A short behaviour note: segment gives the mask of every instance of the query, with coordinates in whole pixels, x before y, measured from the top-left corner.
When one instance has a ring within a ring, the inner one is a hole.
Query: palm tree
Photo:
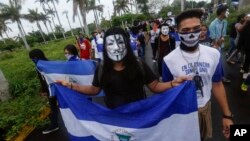
[[[62,27],[62,26],[58,13],[55,5],[55,1],[57,3],[60,1],[58,0],[45,0],[48,2],[46,3],[51,2],[52,3],[56,14],[56,16],[58,20],[60,26]],[[64,32],[64,29],[62,28],[62,31],[61,31],[63,35],[64,39],[66,39]],[[51,9],[51,8],[50,7],[50,9]]]
[[[54,11],[51,9],[46,9],[46,15],[51,15],[51,16],[52,21],[55,29],[56,26],[54,20],[55,15],[55,11]],[[55,37],[55,32],[53,28],[52,27],[51,22],[49,19],[49,24],[52,32],[55,39],[56,41],[57,39],[56,35]]]
[[[116,0],[114,6],[114,8],[116,12],[114,13],[119,13],[120,16],[122,13],[123,11],[123,13],[127,13],[129,10],[129,3],[130,5],[129,0]]]
[[[96,1],[94,0],[90,0],[89,12],[91,10],[93,10],[94,15],[95,19],[96,27],[97,29],[99,24],[100,26],[99,19],[97,11],[101,12],[99,13],[103,12],[103,9],[104,5],[96,5]]]
[[[7,31],[12,31],[12,29],[6,25],[11,23],[9,22],[7,22],[2,19],[0,19],[0,32],[2,36],[3,31],[8,39],[9,37],[7,33]]]
[[[23,41],[25,45],[25,48],[29,50],[30,50],[30,46],[28,44],[25,36],[25,32],[21,22],[21,18],[23,18],[23,16],[24,15],[20,14],[21,6],[21,2],[23,1],[19,0],[9,0],[9,5],[8,5],[1,3],[0,4],[1,10],[0,19],[7,20],[11,20],[12,22],[16,22],[19,30],[19,32]]]
[[[42,37],[45,43],[46,43],[46,40],[41,27],[39,21],[43,21],[42,20],[43,17],[38,13],[37,9],[34,10],[30,9],[28,10],[29,12],[30,13],[24,16],[26,18],[24,19],[30,20],[28,21],[32,23],[36,22],[37,26]]]
[[[78,8],[79,8],[81,16],[82,16],[83,23],[84,25],[84,29],[86,34],[89,35],[89,29],[88,27],[86,18],[89,6],[89,0],[73,0],[73,22],[74,20],[74,19],[77,14],[77,12]],[[68,3],[70,0],[67,0]]]
[[[63,12],[63,16],[65,14],[70,28],[71,34],[73,36],[74,38],[74,36],[70,22],[68,16],[68,11],[66,10],[64,11]]]
[[[77,10],[77,15],[81,28],[83,34],[84,30],[82,23],[81,22],[81,21],[79,12]],[[73,21],[74,23],[74,18]]]
[[[40,13],[40,19],[43,23],[46,28],[48,35],[50,32],[48,28],[47,23],[48,21],[49,23],[49,18],[46,14],[42,13]],[[52,34],[54,35],[54,33]],[[54,36],[54,37],[55,37],[56,36]]]

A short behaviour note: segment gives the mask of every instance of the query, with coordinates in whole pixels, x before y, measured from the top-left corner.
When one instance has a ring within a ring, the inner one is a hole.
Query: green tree
[[[8,5],[1,3],[0,4],[1,9],[0,10],[1,10],[0,19],[7,20],[11,20],[12,22],[16,22],[19,30],[19,32],[23,41],[25,45],[25,48],[29,50],[30,50],[30,46],[29,46],[25,37],[25,32],[21,22],[21,18],[23,18],[23,16],[20,12],[22,7],[21,6],[22,1],[20,0],[9,0],[9,5]]]
[[[118,13],[121,17],[122,13],[124,14],[128,12],[129,12],[129,3],[130,5],[129,0],[116,0],[114,4],[114,8],[115,12],[113,13]]]
[[[62,30],[61,31],[63,35],[63,38],[66,39],[64,32],[63,25],[62,27],[61,21],[59,17],[58,12],[56,8],[55,3],[59,3],[59,0],[46,0],[46,3],[51,2],[54,8],[56,16],[58,20],[59,24],[62,28],[61,27]],[[52,9],[50,6],[49,9]],[[47,5],[49,6],[48,3]]]
[[[144,15],[149,15],[149,9],[148,4],[148,0],[136,0],[138,7],[141,13],[146,14]]]
[[[46,9],[46,14],[48,17],[49,15],[51,19],[48,21],[53,35],[56,41],[57,40],[57,36],[56,38],[54,29],[55,28],[56,26],[55,21],[54,23],[55,11],[51,9]],[[52,28],[51,21],[52,19],[52,22],[54,27],[53,29],[53,27]]]
[[[52,27],[49,15],[53,16],[52,17],[52,19],[54,24],[54,20],[53,17],[55,17],[55,11],[54,11],[51,9],[49,9],[50,7],[47,9],[45,6],[45,4],[48,4],[46,0],[37,0],[34,2],[39,2],[42,7],[45,14],[41,13],[43,18],[42,19],[44,20],[42,20],[47,30],[48,34],[50,33],[47,26],[47,22],[48,22],[50,27],[55,40],[57,40],[56,35],[55,37],[54,31]],[[49,12],[47,11],[50,10]]]
[[[27,14],[24,16],[26,20],[27,18],[27,20],[32,23],[36,22],[36,24],[43,39],[46,44],[46,40],[44,34],[43,33],[45,32],[43,32],[40,24],[39,21],[42,21],[42,17],[41,14],[38,13],[37,9],[33,10],[32,9],[28,9],[29,13],[30,14]]]
[[[10,27],[7,26],[7,24],[11,23],[9,22],[8,22],[2,19],[0,19],[0,32],[1,36],[0,34],[1,37],[4,32],[7,38],[9,38],[9,37],[7,33],[7,31],[12,31]]]
[[[74,37],[74,33],[73,33],[72,29],[68,16],[68,11],[66,10],[64,11],[63,12],[63,16],[65,13],[66,17],[66,18],[68,22],[70,29],[72,37]]]
[[[96,5],[96,0],[90,0],[89,12],[91,10],[92,10],[94,14],[96,28],[98,28],[98,25],[100,25],[99,21],[98,12],[102,13],[103,11],[103,9],[104,5]]]
[[[73,21],[75,21],[75,16],[76,16],[78,12],[77,11],[79,8],[80,14],[81,14],[84,26],[85,33],[88,35],[89,35],[89,31],[87,23],[87,18],[86,20],[88,10],[89,8],[89,0],[72,0],[73,2]],[[70,0],[68,0],[69,3]]]

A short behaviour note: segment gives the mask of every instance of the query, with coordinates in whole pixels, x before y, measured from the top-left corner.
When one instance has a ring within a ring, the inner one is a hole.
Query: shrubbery
[[[7,136],[10,137],[16,134],[22,128],[24,124],[35,125],[40,123],[36,119],[40,112],[42,106],[46,105],[46,98],[42,98],[39,94],[40,86],[37,76],[34,64],[28,57],[28,51],[24,49],[17,49],[11,53],[7,51],[0,53],[0,67],[9,83],[11,95],[12,95],[13,99],[5,102],[0,102],[0,128],[7,129]],[[68,44],[75,44],[74,38],[69,38],[71,39],[63,40],[53,41],[48,44],[43,44],[42,46],[36,47],[43,50],[48,58],[48,59],[53,60],[61,60],[65,59],[63,51],[64,46]]]

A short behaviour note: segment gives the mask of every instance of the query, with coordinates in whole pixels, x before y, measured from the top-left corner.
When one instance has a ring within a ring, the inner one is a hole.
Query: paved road
[[[239,69],[239,65],[229,65],[225,64],[225,68],[226,74],[232,81],[233,82],[229,84],[225,84],[226,92],[227,90],[228,100],[231,108],[235,116],[235,123],[242,124],[250,124],[250,94],[242,93],[240,89],[241,80],[241,76],[239,72],[240,68]],[[66,130],[60,118],[61,126],[60,130],[54,133],[48,134],[49,135],[44,135],[41,133],[44,128],[39,128],[35,130],[30,134],[26,140],[27,141],[68,141],[67,136]],[[212,109],[213,131],[213,138],[208,140],[209,141],[226,141],[223,137],[222,133],[222,129],[221,118],[222,114],[218,105],[212,96]],[[146,58],[145,60],[151,68],[151,69],[155,70],[154,64],[152,61],[152,51],[149,45],[146,50]],[[102,100],[97,100],[100,101]],[[191,128],[193,127],[188,127]]]

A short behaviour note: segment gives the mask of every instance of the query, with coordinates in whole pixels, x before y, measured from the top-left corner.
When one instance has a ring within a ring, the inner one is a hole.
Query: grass
[[[39,94],[40,86],[37,76],[34,64],[28,57],[28,51],[24,49],[17,49],[13,52],[4,52],[0,53],[0,67],[9,83],[10,91],[13,99],[4,102],[0,102],[0,128],[8,129],[6,135],[8,138],[13,136],[17,134],[23,126],[24,124],[28,124],[33,125],[39,124],[36,119],[40,113],[41,108],[46,104],[46,98],[42,98]],[[65,60],[63,49],[67,44],[74,44],[75,42],[73,38],[71,38],[66,40],[52,41],[48,44],[44,45],[45,44],[35,47],[44,51],[45,54],[49,60]]]

